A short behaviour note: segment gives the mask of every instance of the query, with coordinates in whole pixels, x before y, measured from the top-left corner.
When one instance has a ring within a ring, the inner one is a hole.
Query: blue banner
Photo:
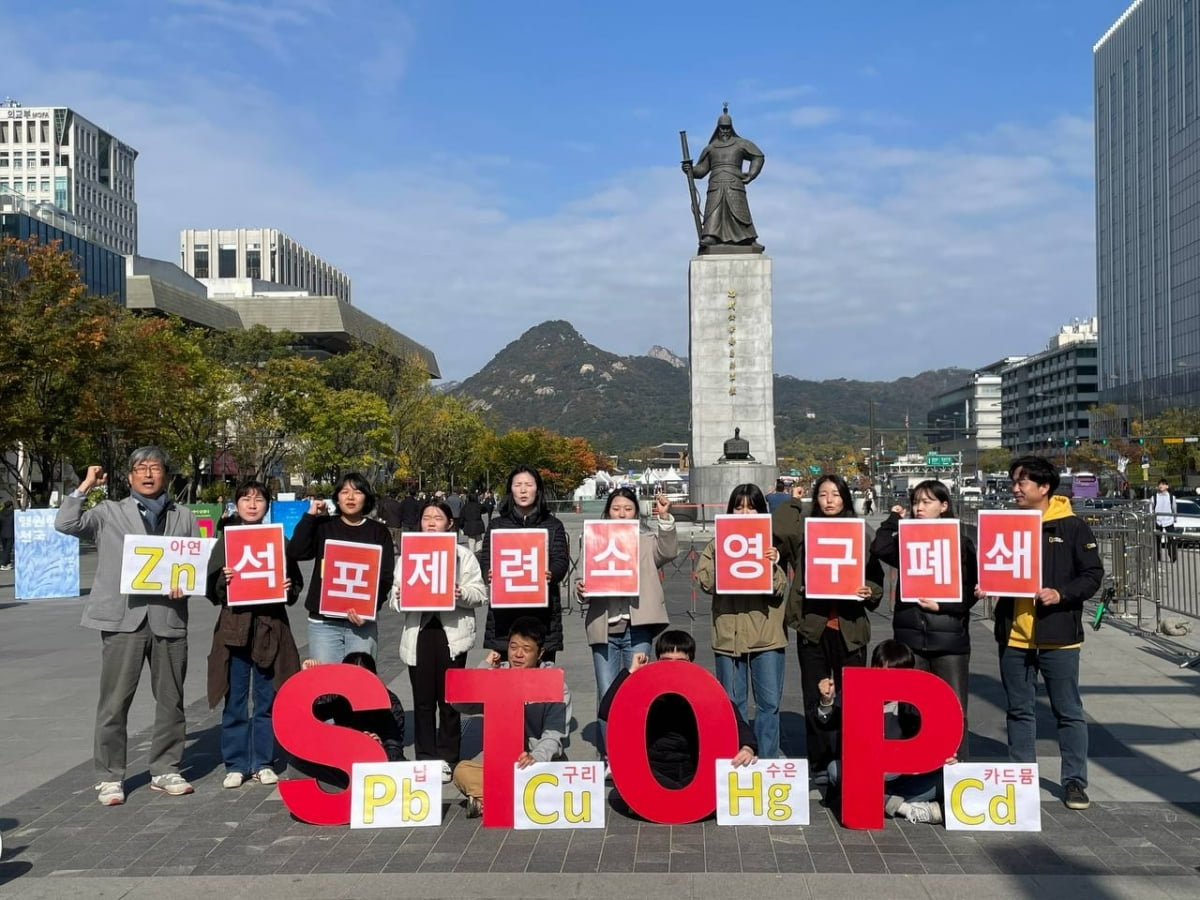
[[[273,524],[283,524],[285,537],[290,540],[297,524],[310,507],[310,502],[303,500],[293,501],[273,501],[266,521]]]
[[[19,600],[78,597],[80,593],[79,542],[76,537],[62,534],[54,530],[55,509],[16,510],[15,517],[15,598]]]

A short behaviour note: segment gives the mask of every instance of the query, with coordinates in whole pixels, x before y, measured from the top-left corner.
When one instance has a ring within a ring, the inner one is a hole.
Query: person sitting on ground
[[[317,698],[313,705],[313,713],[318,720],[363,732],[382,746],[389,762],[404,761],[405,711],[401,701],[395,693],[387,689],[390,705],[387,709],[382,708],[355,710],[344,696],[337,694],[328,694]],[[362,651],[354,651],[345,655],[341,663],[361,667],[377,675],[376,660],[369,654]],[[302,664],[305,669],[321,664],[316,660],[308,659]]]
[[[517,766],[523,769],[536,762],[547,762],[565,758],[564,749],[568,738],[571,719],[571,700],[569,690],[564,682],[563,701],[526,703],[524,709],[525,750],[515,760]],[[492,669],[515,668],[549,668],[554,664],[542,661],[547,635],[546,625],[540,620],[531,616],[522,616],[514,621],[509,630],[506,662],[497,650],[490,651],[480,667]],[[453,771],[453,782],[465,797],[466,817],[471,818],[481,817],[483,806],[483,757],[481,753],[473,759],[460,761]],[[481,704],[455,704],[462,714],[478,714],[481,710]]]
[[[696,774],[699,752],[699,737],[696,717],[689,702],[680,695],[668,692],[654,700],[647,715],[645,734],[649,766],[659,784],[668,789],[680,789],[690,784]],[[656,638],[654,646],[657,661],[695,661],[696,645],[693,636],[681,630],[666,630]],[[739,751],[732,761],[736,767],[756,761],[758,748],[754,730],[744,721],[735,704],[730,700],[737,724]],[[615,696],[628,677],[650,662],[645,654],[637,653],[628,670],[620,671],[599,704],[598,719],[606,723]]]
[[[908,775],[886,773],[884,807],[886,816],[904,818],[911,822],[938,824],[944,822],[939,798],[943,784],[943,772],[939,769],[930,772]],[[920,716],[916,708],[909,704],[893,701],[884,704],[884,733],[887,740],[910,739],[920,730]],[[815,719],[818,727],[838,732],[833,744],[840,749],[841,705],[833,678],[827,677],[819,682],[820,699],[816,708]],[[889,638],[876,646],[871,657],[871,668],[915,668],[915,661],[912,649],[898,641]],[[840,789],[840,759],[829,762],[828,773],[830,793]],[[954,765],[958,760],[951,756],[945,764]]]

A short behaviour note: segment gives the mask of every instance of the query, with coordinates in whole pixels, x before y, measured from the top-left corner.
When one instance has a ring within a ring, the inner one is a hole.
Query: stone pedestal
[[[750,481],[762,487],[765,493],[773,487],[777,475],[773,404],[772,304],[772,261],[763,254],[707,254],[694,257],[689,265],[689,357],[691,388],[690,495],[692,503],[703,504],[703,519],[710,519],[718,503],[722,513],[733,486]],[[733,436],[735,427],[749,443],[754,462],[717,463],[722,457],[724,441]]]

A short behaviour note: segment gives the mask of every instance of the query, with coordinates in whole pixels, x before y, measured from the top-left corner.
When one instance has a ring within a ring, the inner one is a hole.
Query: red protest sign
[[[326,540],[324,546],[324,555],[322,561],[322,583],[319,607],[320,615],[346,618],[352,609],[365,620],[375,620],[383,549],[379,545],[335,540]]]
[[[233,569],[234,573],[227,586],[227,602],[230,607],[244,606],[285,601],[287,597],[285,587],[284,537],[283,526],[275,524],[241,526],[228,528],[224,531],[225,567]]]
[[[639,537],[639,522],[634,520],[608,520],[586,521],[584,525],[584,557],[583,582],[589,596],[627,596],[640,594]]]
[[[717,514],[715,518],[715,591],[720,594],[768,594],[773,592],[773,574],[771,562],[765,557],[772,545],[771,516],[765,515]]]
[[[1041,586],[1041,537],[1042,515],[1039,510],[980,510],[978,516],[978,567],[979,587],[983,593],[1007,596],[1035,596]]]
[[[455,609],[456,548],[457,541],[455,532],[415,532],[402,534],[398,566],[401,577],[397,593],[400,611],[445,611]]]
[[[816,599],[860,600],[857,591],[866,584],[866,557],[865,524],[862,519],[846,518],[805,518],[805,596]]]
[[[959,521],[951,519],[913,519],[900,521],[898,531],[901,586],[900,601],[932,600],[941,603],[962,602],[961,542]]]
[[[548,531],[544,529],[499,529],[490,532],[490,604],[494,607],[547,607],[549,603],[548,566]]]

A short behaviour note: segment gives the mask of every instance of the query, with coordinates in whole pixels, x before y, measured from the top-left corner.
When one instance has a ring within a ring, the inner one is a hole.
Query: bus
[[[1100,497],[1100,486],[1099,479],[1095,473],[1083,471],[1062,475],[1059,491],[1062,495],[1079,499],[1094,499]]]

